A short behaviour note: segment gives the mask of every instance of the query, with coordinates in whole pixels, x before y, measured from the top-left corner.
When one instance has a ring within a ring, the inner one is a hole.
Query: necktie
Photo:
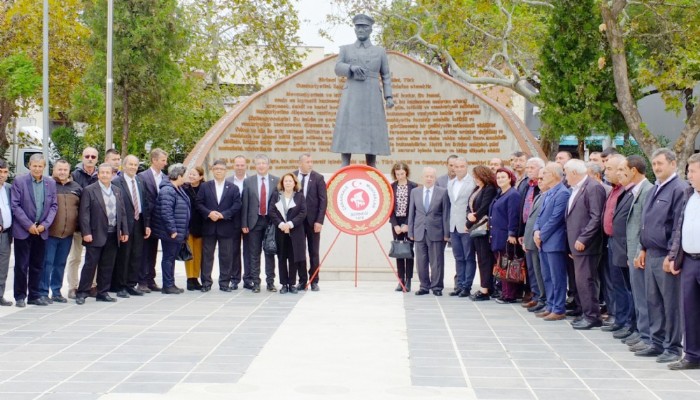
[[[132,202],[134,206],[134,219],[138,221],[139,219],[140,209],[140,205],[138,201],[137,190],[135,179],[131,179],[132,187],[131,193],[132,197]]]
[[[427,189],[425,192],[424,204],[424,208],[426,212],[428,211],[430,203],[430,189]]]
[[[262,184],[261,185],[259,203],[260,201],[260,215],[266,215],[267,212],[266,207],[267,193],[265,183],[265,177],[261,177]]]
[[[302,177],[301,187],[304,194],[305,195],[306,195],[306,191],[305,187],[306,179],[308,174],[302,174],[301,173]]]
[[[115,198],[114,194],[113,194],[108,197],[108,201],[106,205],[107,210],[108,224],[110,226],[116,226],[116,211]]]

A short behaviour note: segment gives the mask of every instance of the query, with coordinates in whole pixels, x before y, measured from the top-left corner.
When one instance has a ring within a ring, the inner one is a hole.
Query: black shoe
[[[16,307],[21,308],[22,308],[26,307],[26,303],[25,299],[16,299]]]
[[[700,363],[695,363],[688,361],[684,358],[676,362],[669,364],[668,367],[671,370],[681,370],[700,369]]]
[[[244,289],[253,290],[254,288],[254,284],[250,283],[244,283],[243,286]]]
[[[664,352],[663,351],[653,346],[647,346],[646,348],[638,351],[635,351],[634,354],[635,356],[644,357],[656,357],[662,354]]]
[[[574,310],[570,310],[566,311],[566,316],[573,317],[577,317],[582,315],[582,312]]]
[[[629,346],[631,346],[641,341],[641,337],[638,332],[634,332],[633,334],[621,340],[621,341]]]
[[[85,297],[82,295],[76,295],[76,304],[79,305],[83,305],[85,302]]]
[[[220,291],[226,292],[230,292],[233,290],[229,287],[231,286],[220,286]]]
[[[471,298],[472,296],[468,290],[462,290],[460,294],[457,296],[460,298],[465,298],[469,297]],[[480,291],[479,293],[481,293]]]
[[[311,287],[311,291],[318,292],[320,289],[317,283],[313,283],[309,286]]]
[[[209,285],[203,285],[201,289],[200,288],[201,292],[207,292],[211,290],[211,286]]]
[[[180,289],[174,286],[170,287],[165,287],[161,289],[161,293],[164,294],[181,294],[181,293]]]
[[[626,328],[624,328],[622,329],[617,331],[613,333],[613,338],[618,339],[622,339],[631,336],[633,332]]]
[[[117,300],[109,295],[107,294],[103,294],[105,295],[98,294],[96,297],[96,301],[101,302],[116,302]]]
[[[534,306],[527,309],[528,312],[536,312],[540,311],[546,307],[545,303],[539,303]]]
[[[573,329],[578,330],[588,330],[597,327],[601,327],[602,325],[602,321],[590,321],[586,319],[582,319],[582,320],[572,325]]]
[[[306,283],[299,283],[296,287],[298,291],[305,291],[307,290]]]
[[[407,293],[411,291],[411,278],[410,278],[406,280],[405,285],[405,292],[407,292]]]
[[[608,327],[615,325],[617,325],[616,322],[615,318],[611,317],[606,320],[603,321],[603,326]]]
[[[180,293],[184,293],[185,290],[174,285],[173,287],[179,291]]]
[[[47,296],[41,296],[41,299],[45,302],[50,305],[51,304],[53,304],[53,300],[46,295]]]
[[[667,363],[679,361],[682,357],[680,355],[671,353],[664,351],[663,353],[656,358],[656,362],[659,363]]]
[[[277,292],[277,288],[273,285],[275,284],[268,284],[267,287],[267,291],[270,292]]]
[[[423,289],[419,289],[419,290],[415,292],[415,295],[419,295],[418,296],[422,295],[426,295],[430,293],[428,290]]]
[[[280,294],[284,294],[288,293],[289,289],[288,291],[288,286],[286,285],[282,285],[279,291]]]
[[[296,285],[289,285],[289,293],[296,294],[298,293],[298,289],[297,289]]]
[[[462,289],[456,288],[451,292],[449,294],[449,296],[455,297],[453,296],[458,296],[463,292]]]
[[[641,341],[637,343],[628,347],[628,350],[634,353],[639,351],[647,349],[650,346],[640,340]]]
[[[121,290],[117,292],[116,296],[122,298],[129,298],[130,296],[127,291],[126,289],[121,289]]]
[[[480,291],[479,291],[470,297],[474,301],[487,301],[491,299],[490,295],[488,293],[484,293]]]
[[[12,306],[14,302],[6,300],[4,298],[0,297],[0,306]]]
[[[38,298],[29,300],[27,303],[27,304],[40,306],[48,306],[49,303],[41,297]]]
[[[186,288],[188,291],[192,291],[196,290],[195,287],[196,278],[188,278],[187,281]]]
[[[143,296],[144,294],[144,292],[143,292],[137,288],[132,287],[128,286],[126,289],[126,290],[129,295],[136,296]]]
[[[56,295],[51,298],[53,302],[60,303],[67,303],[67,299],[61,295]]]
[[[516,303],[516,301],[515,299],[499,298],[494,301],[499,304],[509,304]]]
[[[443,294],[442,295],[442,290],[433,290],[433,294],[436,296],[442,296]]]
[[[160,291],[163,289],[157,285],[158,284],[154,284],[156,283],[148,285],[148,287],[150,290],[155,292]]]
[[[620,324],[614,323],[610,325],[606,325],[604,322],[603,326],[604,325],[601,329],[601,331],[608,332],[614,332],[619,330],[623,328],[624,326]]]
[[[232,283],[231,285],[231,289],[234,290],[238,290],[239,288],[239,287],[238,283]]]
[[[261,290],[259,285],[254,285],[252,289],[252,292],[255,293],[260,293]]]
[[[137,287],[137,290],[141,291],[143,293],[151,293],[151,291],[148,286],[148,285],[143,284],[139,284]]]

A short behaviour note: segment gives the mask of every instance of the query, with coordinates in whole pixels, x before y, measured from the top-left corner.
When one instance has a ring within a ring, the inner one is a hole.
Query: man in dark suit
[[[319,291],[319,276],[318,269],[320,262],[320,256],[319,252],[320,244],[320,236],[325,217],[327,205],[327,192],[324,177],[320,174],[313,170],[313,161],[309,153],[303,153],[299,159],[299,169],[296,173],[306,200],[306,209],[307,211],[304,228],[306,236],[309,258],[309,268],[308,273],[309,279],[312,279],[310,287],[312,291]],[[301,279],[297,288],[301,290],[306,289],[307,282],[302,282]]]
[[[196,202],[196,209],[204,219],[202,229],[203,242],[201,271],[202,287],[201,291],[206,292],[210,290],[213,282],[211,277],[214,258],[214,251],[218,242],[219,266],[220,270],[219,279],[219,289],[226,292],[231,292],[231,267],[233,263],[234,249],[240,248],[240,236],[236,219],[240,219],[241,200],[238,187],[225,179],[226,171],[226,161],[221,160],[215,160],[211,168],[215,179],[203,183],[197,195]]]
[[[447,189],[435,186],[436,172],[433,167],[425,167],[423,173],[423,186],[415,189],[411,193],[409,205],[408,230],[408,237],[415,242],[416,263],[420,282],[420,289],[414,293],[420,295],[428,294],[431,289],[435,296],[442,296],[444,285],[444,251],[446,243],[450,237],[449,221],[450,217],[450,202]]]
[[[98,182],[85,188],[81,197],[79,218],[83,243],[86,249],[85,263],[81,271],[79,287],[76,296],[76,304],[81,305],[85,303],[85,299],[89,294],[96,272],[97,274],[97,301],[112,302],[117,301],[108,294],[111,283],[113,270],[120,242],[127,242],[129,229],[127,221],[122,192],[119,188],[111,184],[113,176],[113,169],[110,164],[104,163],[98,167]]]
[[[546,297],[546,306],[535,316],[553,321],[562,319],[565,315],[566,289],[567,284],[566,267],[568,250],[566,232],[566,208],[570,197],[570,193],[563,183],[563,168],[557,162],[549,162],[544,168],[542,174],[543,185],[548,188],[547,192],[543,195],[540,213],[535,223],[533,239],[540,252],[541,271]]]
[[[168,180],[167,175],[162,172],[167,164],[167,153],[157,147],[150,152],[151,165],[149,169],[138,174],[141,181],[144,185],[146,200],[151,206],[151,219],[155,210],[155,206],[160,184],[164,180]],[[138,289],[146,293],[153,291],[161,291],[161,288],[156,284],[155,279],[156,273],[155,269],[158,245],[159,240],[155,235],[145,239],[142,253],[141,270],[139,274],[139,284]]]
[[[645,349],[635,352],[635,355],[647,357],[656,356],[656,361],[662,363],[679,361],[682,351],[682,337],[681,314],[679,305],[681,300],[681,289],[679,276],[663,272],[663,261],[670,255],[672,231],[683,211],[681,205],[688,184],[679,178],[676,172],[676,154],[669,149],[661,148],[652,154],[652,167],[657,180],[655,187],[650,191],[643,211],[640,237],[641,249],[635,264],[645,268],[645,283],[652,343]]]
[[[46,163],[42,154],[38,153],[31,156],[29,162],[30,173],[16,178],[12,187],[10,199],[13,216],[12,230],[15,246],[14,295],[17,307],[25,307],[26,303],[43,306],[49,305],[48,299],[42,298],[39,292],[39,285],[42,275],[45,252],[45,245],[49,233],[48,229],[53,222],[57,211],[57,198],[55,181],[51,178],[43,175]]]
[[[599,285],[597,268],[601,254],[603,238],[601,228],[601,219],[605,201],[605,191],[601,184],[588,177],[585,163],[577,159],[566,161],[565,168],[566,179],[572,190],[567,209],[566,224],[568,242],[574,264],[577,291],[583,314],[583,318],[573,324],[573,329],[589,329],[602,326],[598,297],[599,291]]]
[[[608,240],[608,262],[604,264],[607,269],[607,283],[609,296],[613,298],[615,319],[612,325],[603,327],[602,330],[614,332],[614,338],[621,339],[631,335],[634,313],[627,260],[626,241],[626,231],[627,219],[634,197],[630,191],[632,186],[628,187],[620,182],[619,165],[625,161],[625,156],[614,154],[607,158],[605,176],[613,188],[608,196],[603,219],[603,228]]]
[[[685,356],[680,360],[668,365],[669,369],[674,370],[700,369],[700,310],[698,306],[700,302],[700,243],[697,239],[700,234],[700,225],[698,221],[700,217],[700,154],[696,153],[688,158],[688,179],[692,186],[686,190],[679,217],[674,229],[670,253],[664,263],[664,271],[674,276],[680,274],[682,290],[682,308],[684,324],[685,342]]]
[[[121,174],[112,180],[112,184],[120,189],[123,197],[127,224],[129,228],[127,232],[129,240],[121,245],[117,253],[117,258],[112,277],[112,289],[117,292],[117,296],[126,298],[130,295],[141,296],[145,293],[138,289],[139,277],[141,269],[142,255],[144,240],[149,238],[151,233],[150,222],[152,204],[145,201],[146,195],[144,185],[137,176],[139,161],[135,155],[127,155],[123,161]]]
[[[6,285],[9,269],[9,261],[11,253],[11,247],[12,237],[11,233],[12,225],[12,213],[10,200],[11,198],[11,184],[7,183],[7,179],[9,175],[9,166],[5,160],[0,158],[0,306],[12,306],[13,302],[4,299]]]
[[[246,243],[248,236],[242,232],[242,218],[239,214],[239,218],[234,219],[236,226],[239,246],[234,248],[233,257],[233,261],[231,269],[231,290],[238,290],[238,284],[243,280],[244,284],[251,284],[250,271],[250,260],[249,247]],[[233,164],[234,174],[225,179],[238,187],[242,202],[243,195],[244,183],[247,176],[247,159],[242,155],[236,155],[233,160]]]
[[[260,271],[262,244],[267,226],[270,222],[269,214],[270,200],[272,192],[277,190],[278,177],[269,174],[269,158],[263,154],[257,154],[254,159],[256,174],[247,178],[244,184],[242,207],[242,229],[244,233],[249,235],[248,240],[249,249],[251,256],[251,272],[252,284],[244,284],[245,288],[252,289],[254,293],[260,293]],[[265,266],[267,290],[271,292],[278,291],[274,285],[275,273],[275,255],[265,254]]]

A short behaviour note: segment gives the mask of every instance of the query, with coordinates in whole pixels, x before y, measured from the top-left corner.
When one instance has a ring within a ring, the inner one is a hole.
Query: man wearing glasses
[[[73,181],[79,184],[83,189],[89,185],[97,182],[97,174],[98,150],[92,147],[88,147],[83,150],[82,157],[82,162],[77,164],[75,169],[71,174]],[[74,300],[79,282],[79,271],[82,260],[83,249],[82,240],[82,236],[79,229],[73,235],[73,240],[67,261],[66,270],[67,268],[67,277],[69,288],[68,297]]]

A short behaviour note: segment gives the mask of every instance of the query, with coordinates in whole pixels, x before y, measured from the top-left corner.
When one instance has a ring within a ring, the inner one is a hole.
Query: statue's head
[[[372,31],[372,26],[375,22],[373,18],[364,14],[358,14],[353,18],[353,22],[355,26],[355,31],[357,39],[361,41],[364,41],[368,39]]]

